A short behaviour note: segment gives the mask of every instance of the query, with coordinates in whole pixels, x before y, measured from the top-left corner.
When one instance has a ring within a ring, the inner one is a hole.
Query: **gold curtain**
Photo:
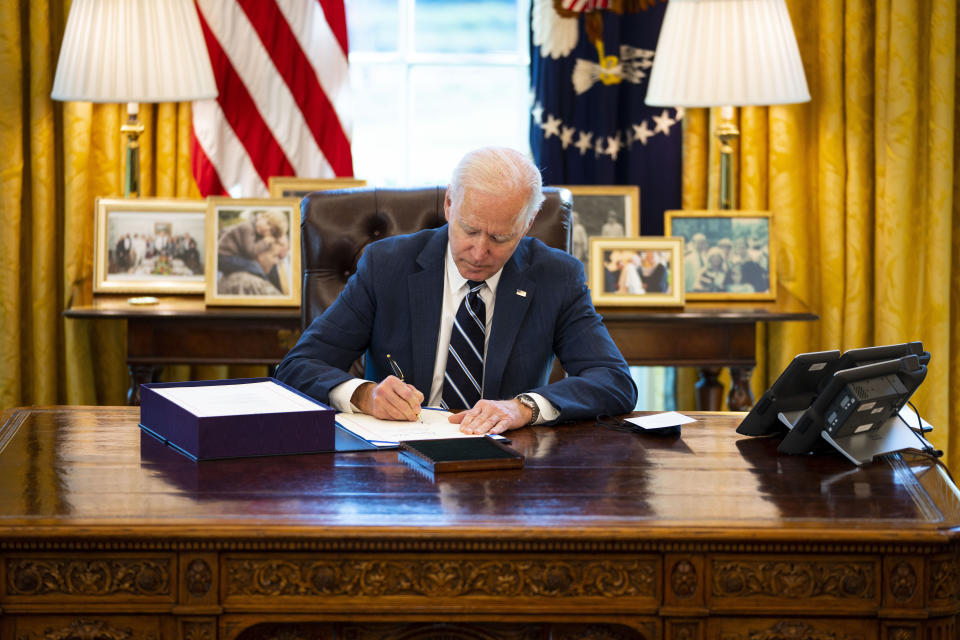
[[[94,198],[121,195],[124,156],[120,128],[125,106],[52,102],[49,96],[69,4],[63,0],[0,3],[0,125],[0,178],[2,182],[0,251],[0,408],[33,404],[124,404],[128,378],[125,363],[125,334],[123,321],[88,321],[63,318],[62,313],[71,300],[89,299],[92,288]],[[141,183],[144,196],[199,198],[190,167],[190,104],[141,105],[140,117],[146,127],[141,139]]]
[[[788,0],[813,101],[799,105],[739,109],[741,135],[736,175],[738,208],[771,210],[781,283],[821,316],[817,323],[773,323],[758,335],[758,366],[753,379],[755,393],[762,393],[797,352],[922,340],[932,357],[927,379],[913,398],[922,415],[936,427],[931,439],[956,465],[960,464],[960,408],[952,399],[960,396],[960,182],[960,110],[958,102],[957,0],[820,0]],[[685,115],[683,208],[716,207],[716,140],[709,132],[717,113],[694,109]]]

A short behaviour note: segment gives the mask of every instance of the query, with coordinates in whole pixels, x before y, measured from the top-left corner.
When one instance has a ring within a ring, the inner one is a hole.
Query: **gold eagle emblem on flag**
[[[619,55],[607,55],[603,41],[603,13],[608,10],[618,14],[639,12],[653,6],[657,0],[534,0],[532,26],[534,44],[540,48],[541,55],[555,59],[568,56],[577,45],[579,38],[579,15],[584,14],[586,35],[597,51],[597,60],[577,59],[572,78],[572,83],[577,94],[583,94],[599,82],[605,85],[612,85],[626,81],[638,84],[647,75],[645,71],[651,67],[654,51],[621,45]]]

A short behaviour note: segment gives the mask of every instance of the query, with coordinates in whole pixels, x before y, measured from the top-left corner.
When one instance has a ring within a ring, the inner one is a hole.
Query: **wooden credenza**
[[[206,307],[199,297],[162,297],[157,305],[139,306],[128,304],[128,296],[97,296],[64,311],[67,318],[93,320],[125,320],[127,333],[127,363],[130,373],[128,404],[139,404],[139,384],[157,382],[163,366],[171,364],[240,364],[275,365],[291,349],[300,335],[300,308],[238,307]],[[730,367],[732,384],[727,397],[728,407],[745,410],[753,404],[749,381],[756,363],[756,329],[758,322],[813,321],[819,317],[783,288],[776,302],[692,302],[679,309],[647,308],[598,308],[604,322],[629,365],[698,366],[701,378],[697,390],[697,409],[720,410],[724,391],[717,378],[722,367]]]
[[[559,638],[709,640],[935,640],[957,638],[960,603],[960,507],[957,488],[939,466],[916,454],[895,454],[858,469],[837,455],[790,457],[776,455],[776,440],[743,438],[734,433],[740,414],[697,414],[679,437],[662,438],[609,431],[591,424],[528,428],[511,433],[513,445],[527,456],[524,469],[425,475],[399,461],[396,450],[191,462],[139,433],[136,407],[55,407],[7,410],[0,423],[0,638],[18,640],[245,640],[333,638],[449,639],[454,640]]]

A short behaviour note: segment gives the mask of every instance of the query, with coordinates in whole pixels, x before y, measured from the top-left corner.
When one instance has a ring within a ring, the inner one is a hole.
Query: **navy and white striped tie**
[[[486,312],[485,304],[478,293],[486,282],[467,281],[469,289],[458,310],[453,325],[448,350],[441,404],[448,410],[470,409],[481,398],[485,334]]]

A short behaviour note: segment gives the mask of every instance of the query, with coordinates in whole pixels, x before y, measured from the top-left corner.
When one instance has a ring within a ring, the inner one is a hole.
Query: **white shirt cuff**
[[[354,413],[360,411],[350,401],[357,388],[368,381],[364,379],[354,378],[332,388],[328,398],[332,407],[338,411],[345,413]]]
[[[551,403],[547,399],[540,395],[535,393],[529,393],[525,395],[529,395],[536,403],[540,410],[538,418],[533,424],[540,424],[555,420],[559,415],[559,410]]]

